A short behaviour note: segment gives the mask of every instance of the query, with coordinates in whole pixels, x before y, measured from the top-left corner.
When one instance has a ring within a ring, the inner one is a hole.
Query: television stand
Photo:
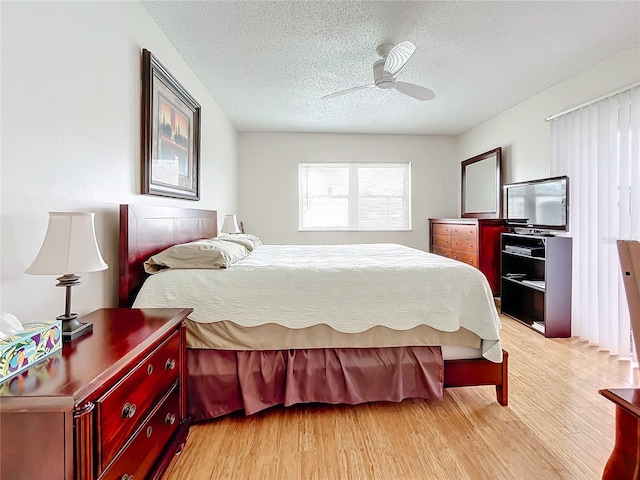
[[[501,312],[524,324],[547,337],[571,337],[571,261],[572,241],[571,237],[551,236],[536,234],[501,233]]]

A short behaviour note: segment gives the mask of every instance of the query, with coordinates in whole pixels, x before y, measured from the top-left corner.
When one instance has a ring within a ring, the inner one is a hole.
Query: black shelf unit
[[[508,233],[501,233],[501,312],[515,319],[547,337],[571,337],[571,321],[572,241],[571,237]]]

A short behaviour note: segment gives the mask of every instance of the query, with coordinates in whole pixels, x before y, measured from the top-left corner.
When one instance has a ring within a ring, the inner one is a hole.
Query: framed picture
[[[142,62],[142,193],[170,197],[194,200],[199,200],[200,154],[200,106],[193,98],[152,54],[149,50],[143,49]]]

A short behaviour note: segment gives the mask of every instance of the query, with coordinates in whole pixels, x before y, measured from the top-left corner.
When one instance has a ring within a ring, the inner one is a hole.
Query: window
[[[373,164],[353,163],[300,163],[299,168],[299,230],[350,230],[373,231],[394,231],[411,229],[410,200],[411,168],[410,163],[377,163]]]
[[[616,239],[640,239],[640,120],[640,87],[636,86],[555,118],[550,122],[551,171],[553,175],[567,175],[571,178],[570,195],[570,233],[573,238],[572,313],[572,334],[624,358],[632,358],[631,325],[618,258]]]

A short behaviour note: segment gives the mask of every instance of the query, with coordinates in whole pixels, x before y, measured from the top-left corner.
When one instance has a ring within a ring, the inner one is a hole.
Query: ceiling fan
[[[362,89],[374,87],[383,90],[394,90],[414,98],[421,101],[425,101],[434,99],[435,95],[433,91],[425,87],[411,83],[399,81],[396,78],[398,74],[403,68],[416,50],[415,45],[409,41],[404,41],[394,46],[391,44],[382,44],[377,47],[376,51],[382,58],[373,64],[374,84],[361,85],[327,95],[321,98],[326,99],[336,97]]]

